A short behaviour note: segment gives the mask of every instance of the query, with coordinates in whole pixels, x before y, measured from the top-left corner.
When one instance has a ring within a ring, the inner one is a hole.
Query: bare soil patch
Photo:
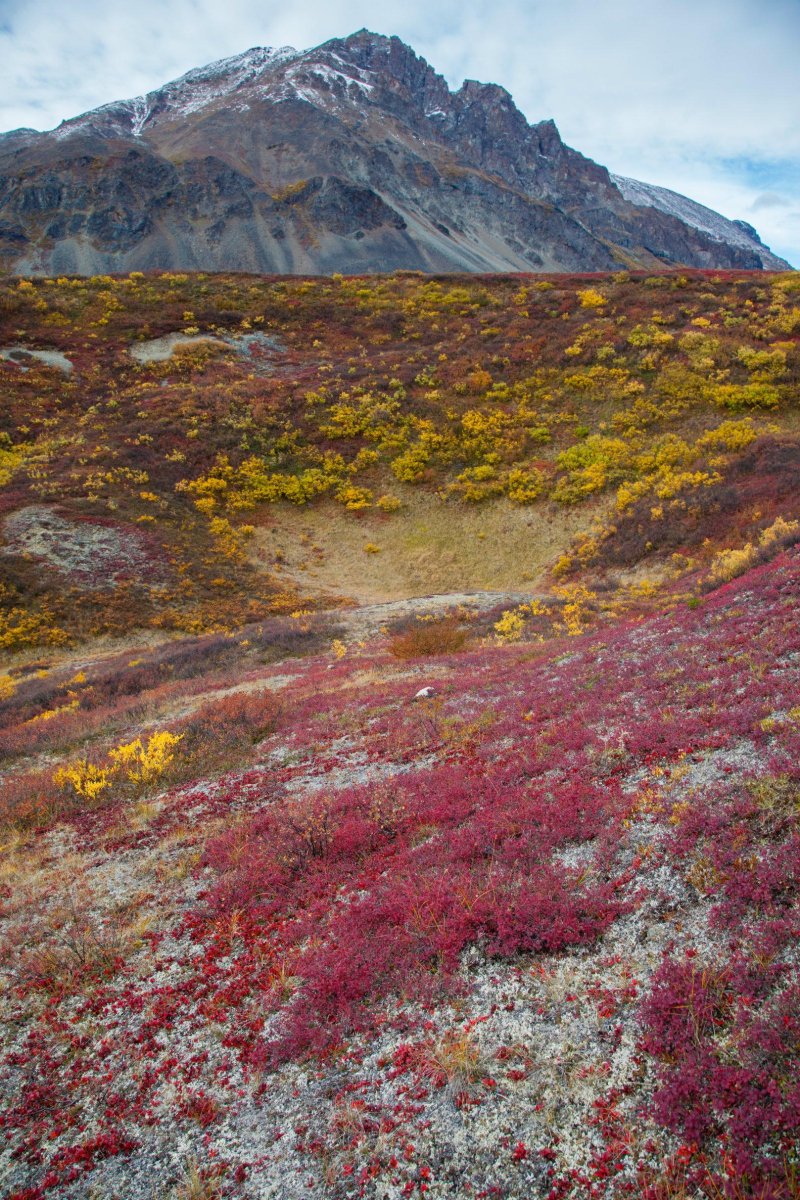
[[[427,595],[463,595],[475,592],[522,592],[527,595],[541,587],[546,574],[577,533],[586,528],[587,513],[557,506],[516,507],[502,501],[471,507],[453,504],[427,492],[396,486],[391,490],[404,501],[404,509],[388,515],[373,509],[359,514],[348,513],[334,503],[320,503],[311,508],[273,505],[269,512],[269,524],[256,531],[251,554],[254,563],[301,587],[306,594],[347,598],[365,606]]]

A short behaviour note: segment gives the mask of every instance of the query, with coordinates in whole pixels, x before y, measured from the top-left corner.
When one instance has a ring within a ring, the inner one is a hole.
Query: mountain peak
[[[175,86],[179,84],[191,84],[205,79],[244,74],[261,71],[265,66],[297,56],[299,52],[294,47],[287,46],[279,48],[263,47],[253,47],[239,54],[214,61],[202,67],[192,69],[176,79],[173,83],[165,86]]]
[[[494,83],[485,83],[471,79],[465,79],[459,91],[463,96],[478,102],[491,99],[512,104],[514,103],[510,93],[501,85]]]
[[[735,224],[672,192],[609,176],[607,170],[565,145],[552,118],[530,124],[502,84],[467,79],[456,90],[402,39],[363,29],[307,50],[258,46],[189,71],[140,97],[114,102],[64,122],[49,134],[20,130],[0,137],[0,264],[21,272],[103,272],[156,266],[288,272],[371,271],[402,267],[435,271],[605,270],[622,266],[783,267],[743,222]]]

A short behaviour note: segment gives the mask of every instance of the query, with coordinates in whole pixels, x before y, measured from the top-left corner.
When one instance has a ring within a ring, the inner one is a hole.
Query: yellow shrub
[[[721,551],[713,559],[710,570],[710,579],[716,583],[727,582],[742,574],[755,563],[757,556],[757,550],[750,542],[740,549],[732,548]]]
[[[607,302],[606,297],[596,289],[588,288],[577,292],[581,307],[593,309],[603,307]]]
[[[535,468],[524,469],[520,468],[513,468],[508,474],[506,482],[506,493],[511,500],[518,504],[526,504],[531,503],[539,497],[546,488],[546,478],[542,472]]]
[[[45,611],[39,612],[31,612],[20,607],[11,607],[0,613],[0,649],[15,650],[30,646],[41,645],[63,645],[70,641],[68,634],[63,630],[52,624],[50,614]]]
[[[210,513],[215,506],[208,501],[224,498],[230,510],[239,510],[251,508],[260,503],[284,500],[301,505],[341,484],[346,470],[344,460],[337,454],[323,455],[322,466],[309,467],[298,474],[271,472],[263,460],[254,456],[247,458],[235,471],[225,456],[220,454],[209,475],[190,481],[182,481],[176,485],[176,491],[187,491],[200,497],[194,504],[203,512]]]
[[[779,390],[774,384],[762,382],[753,382],[741,385],[731,384],[717,386],[713,391],[713,398],[716,403],[724,407],[733,408],[755,408],[774,409],[780,404],[781,394]]]
[[[746,346],[741,346],[737,353],[737,357],[746,367],[754,381],[774,381],[783,377],[786,371],[786,354],[781,348],[777,347],[767,350],[759,350]]]
[[[791,538],[800,531],[800,520],[787,520],[779,515],[770,527],[764,530],[759,537],[759,542],[762,547],[769,547],[780,541]]]
[[[336,498],[348,511],[360,511],[370,507],[373,500],[373,493],[368,489],[348,484],[339,489],[336,494]]]
[[[563,627],[569,636],[575,636],[581,633],[590,618],[591,608],[597,596],[582,584],[571,584],[555,588],[553,593],[563,601],[563,607],[560,614],[563,622]]]
[[[513,642],[521,639],[525,626],[525,618],[521,609],[504,611],[498,621],[494,623],[494,629],[500,642]]]
[[[235,559],[241,555],[241,538],[246,535],[246,530],[252,530],[251,526],[242,526],[236,530],[225,517],[212,517],[209,523],[210,532],[214,538],[217,549],[228,558]]]
[[[71,701],[65,704],[52,709],[45,710],[30,719],[24,723],[26,726],[41,722],[46,722],[56,717],[65,713],[78,710],[79,704],[79,699],[72,693],[70,693],[73,697]]]
[[[705,486],[712,486],[722,481],[720,474],[700,471],[693,472],[687,471],[677,472],[665,471],[655,488],[655,494],[660,499],[670,499],[682,490]]]
[[[491,463],[484,463],[475,467],[469,468],[459,474],[454,482],[449,486],[448,491],[458,495],[467,502],[478,503],[503,493],[503,483],[498,477],[497,469]]]
[[[175,735],[164,731],[153,734],[149,739],[145,747],[140,738],[111,750],[109,756],[114,768],[124,774],[129,781],[138,784],[147,785],[158,779],[174,759],[174,750],[184,735]]]
[[[758,435],[749,417],[739,421],[730,420],[724,421],[715,429],[709,431],[699,438],[696,445],[701,450],[705,449],[734,451],[746,448]]]
[[[758,546],[748,542],[742,548],[729,548],[718,553],[712,561],[709,575],[711,580],[716,583],[727,582],[742,574],[757,563],[762,556],[759,552],[776,548],[780,543],[791,541],[800,531],[800,520],[787,520],[779,515],[771,526],[762,531],[759,537]]]
[[[398,481],[411,483],[419,481],[430,464],[431,457],[429,448],[418,442],[391,462],[390,468]]]
[[[76,795],[90,801],[96,800],[99,795],[110,786],[112,781],[110,772],[91,763],[86,760],[80,760],[68,766],[57,770],[54,774],[53,779],[57,786],[70,790]]]
[[[509,418],[504,412],[486,411],[471,409],[463,413],[461,420],[461,440],[465,453],[473,455],[482,455],[493,451],[509,425]]]
[[[605,437],[601,435],[592,435],[558,455],[557,466],[570,472],[568,477],[560,479],[553,492],[553,499],[563,503],[574,503],[593,493],[601,490],[608,484],[622,477],[633,461],[633,454],[630,446],[622,439]]]
[[[381,511],[389,513],[399,511],[403,506],[401,500],[389,494],[385,494],[377,498],[376,505]]]
[[[661,348],[671,344],[674,340],[673,335],[656,327],[639,325],[632,330],[627,339],[630,345],[639,348],[650,347]]]
[[[6,443],[4,444],[5,434],[0,439],[0,487],[6,487],[11,481],[14,475],[24,464],[26,457],[26,452],[30,450],[29,446],[22,445],[13,447]]]
[[[194,501],[194,507],[199,511],[205,515],[210,515],[216,507],[217,501],[213,496],[202,496]]]

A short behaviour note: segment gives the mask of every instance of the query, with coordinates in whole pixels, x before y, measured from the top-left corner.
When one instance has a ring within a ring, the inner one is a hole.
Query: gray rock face
[[[45,133],[20,129],[0,136],[0,265],[17,273],[89,273],[157,268],[297,273],[370,272],[407,268],[429,271],[584,271],[667,265],[750,269],[784,267],[746,223],[692,218],[698,206],[664,203],[665,191],[610,177],[606,169],[564,145],[552,120],[530,125],[503,87],[468,80],[456,92],[402,41],[364,31],[305,52],[258,48],[194,71],[146,96],[104,106]]]

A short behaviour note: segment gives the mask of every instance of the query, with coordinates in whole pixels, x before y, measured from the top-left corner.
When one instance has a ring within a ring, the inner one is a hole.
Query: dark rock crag
[[[104,106],[45,133],[24,129],[0,135],[0,266],[20,274],[88,274],[162,268],[290,273],[375,272],[405,268],[426,271],[593,271],[626,267],[785,268],[744,222],[682,220],[674,194],[620,179],[564,144],[552,120],[529,124],[503,87],[468,80],[456,92],[402,41],[363,31],[307,51],[256,49],[195,71],[143,97]]]

